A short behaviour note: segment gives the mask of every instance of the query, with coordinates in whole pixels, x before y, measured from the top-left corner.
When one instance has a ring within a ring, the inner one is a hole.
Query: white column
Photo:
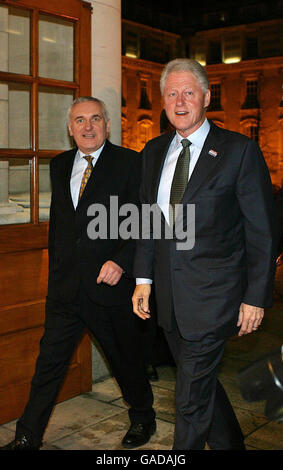
[[[91,2],[93,8],[92,17],[92,95],[101,99],[104,101],[109,111],[111,122],[111,131],[110,140],[114,143],[120,145],[121,141],[121,0],[87,0]]]
[[[1,43],[0,52],[0,69],[3,71],[8,71],[8,8],[5,6],[0,6],[0,45]],[[8,148],[8,121],[9,123],[8,114],[8,85],[2,83],[0,86],[0,147]]]
[[[102,99],[106,105],[110,116],[111,124],[111,130],[110,141],[120,146],[121,140],[121,0],[88,0],[91,4],[93,9],[92,14],[92,96]],[[92,374],[94,382],[101,379],[109,376],[108,364],[99,346],[94,342],[92,350]]]

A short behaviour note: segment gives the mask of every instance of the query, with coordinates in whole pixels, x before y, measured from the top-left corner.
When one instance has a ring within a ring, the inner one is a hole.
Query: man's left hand
[[[237,326],[242,326],[238,334],[240,336],[245,335],[257,330],[262,321],[264,314],[264,309],[262,308],[249,305],[242,303],[240,307],[238,321]]]
[[[102,265],[100,272],[97,279],[97,284],[99,284],[102,282],[112,286],[116,285],[119,281],[123,273],[123,269],[118,265],[114,262],[109,260]]]

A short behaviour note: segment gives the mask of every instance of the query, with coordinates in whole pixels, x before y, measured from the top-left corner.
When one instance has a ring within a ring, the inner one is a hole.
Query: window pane
[[[59,90],[51,88],[40,87],[39,92],[39,149],[70,149],[71,143],[67,129],[67,112],[69,107],[72,103],[74,98],[73,95],[73,91]]]
[[[220,110],[222,109],[221,104],[221,85],[219,84],[211,84],[211,100],[209,108],[210,111],[215,111]]]
[[[30,74],[30,19],[29,12],[20,9],[12,8],[5,6],[0,6],[0,42],[1,46],[0,51],[0,70],[2,71],[25,74]]]
[[[30,89],[28,85],[13,83],[0,82],[0,147],[3,148],[26,149],[30,148]]]
[[[246,98],[244,104],[242,105],[242,109],[246,109],[259,108],[258,97],[258,84],[257,80],[248,80],[246,83]]]
[[[61,80],[72,81],[74,80],[74,24],[70,22],[65,21],[58,18],[40,15],[39,26],[39,76],[44,77]]]
[[[51,188],[50,177],[49,173],[50,159],[40,159],[39,162],[39,221],[45,221],[49,219],[49,213],[51,198]]]
[[[5,224],[26,223],[30,222],[30,161],[27,159],[10,159],[0,158],[0,224]]]

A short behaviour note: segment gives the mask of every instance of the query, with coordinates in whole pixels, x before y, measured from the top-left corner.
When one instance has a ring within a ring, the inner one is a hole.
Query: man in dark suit
[[[137,447],[147,442],[155,431],[155,416],[152,391],[145,373],[141,352],[140,333],[132,311],[131,298],[135,284],[132,275],[132,267],[135,244],[133,240],[123,241],[118,233],[110,233],[109,218],[118,217],[120,206],[126,203],[137,204],[140,178],[140,157],[136,152],[114,145],[107,140],[110,123],[104,103],[96,98],[84,97],[76,99],[70,110],[68,126],[70,135],[74,137],[77,147],[55,157],[51,162],[50,169],[52,188],[49,235],[49,279],[46,312],[45,332],[40,345],[40,352],[31,386],[30,397],[23,414],[17,424],[15,440],[6,446],[6,450],[38,449],[41,445],[43,435],[71,357],[78,342],[87,326],[100,343],[129,408],[130,427],[121,444],[127,448]],[[92,204],[106,209],[107,219],[101,221],[98,239],[90,223],[93,219],[88,215],[93,214]],[[115,214],[111,213],[111,200],[116,197]]]
[[[210,93],[205,69],[195,60],[177,59],[168,63],[161,76],[161,90],[168,119],[177,131],[162,135],[147,143],[143,152],[143,171],[141,189],[141,202],[151,206],[157,203],[161,212],[163,236],[156,236],[154,223],[150,228],[150,236],[144,237],[138,243],[134,266],[137,285],[133,297],[134,312],[144,320],[150,317],[148,302],[153,278],[155,286],[159,323],[163,328],[177,366],[176,397],[176,423],[173,449],[185,449],[203,450],[206,442],[211,449],[245,449],[243,435],[231,405],[217,377],[218,366],[223,354],[226,339],[237,332],[241,336],[258,329],[264,314],[264,308],[272,305],[272,288],[275,264],[275,250],[273,238],[273,206],[272,189],[268,170],[257,143],[245,136],[219,128],[206,119],[206,110],[210,102]]]
[[[278,256],[282,253],[283,249],[283,186],[278,193],[275,202],[276,223],[277,233],[277,252]]]

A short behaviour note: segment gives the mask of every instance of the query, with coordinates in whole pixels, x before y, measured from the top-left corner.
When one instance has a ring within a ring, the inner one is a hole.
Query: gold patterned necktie
[[[80,199],[85,188],[89,178],[92,172],[93,168],[92,162],[93,158],[92,156],[88,155],[83,157],[88,163],[88,165],[84,172],[81,183],[79,195],[79,199]]]
[[[172,182],[170,194],[170,203],[172,210],[172,214],[170,210],[170,224],[172,228],[176,219],[177,214],[175,211],[175,204],[180,204],[186,187],[188,182],[189,171],[190,157],[190,148],[191,142],[187,139],[182,139],[181,142],[183,148],[178,157]]]

